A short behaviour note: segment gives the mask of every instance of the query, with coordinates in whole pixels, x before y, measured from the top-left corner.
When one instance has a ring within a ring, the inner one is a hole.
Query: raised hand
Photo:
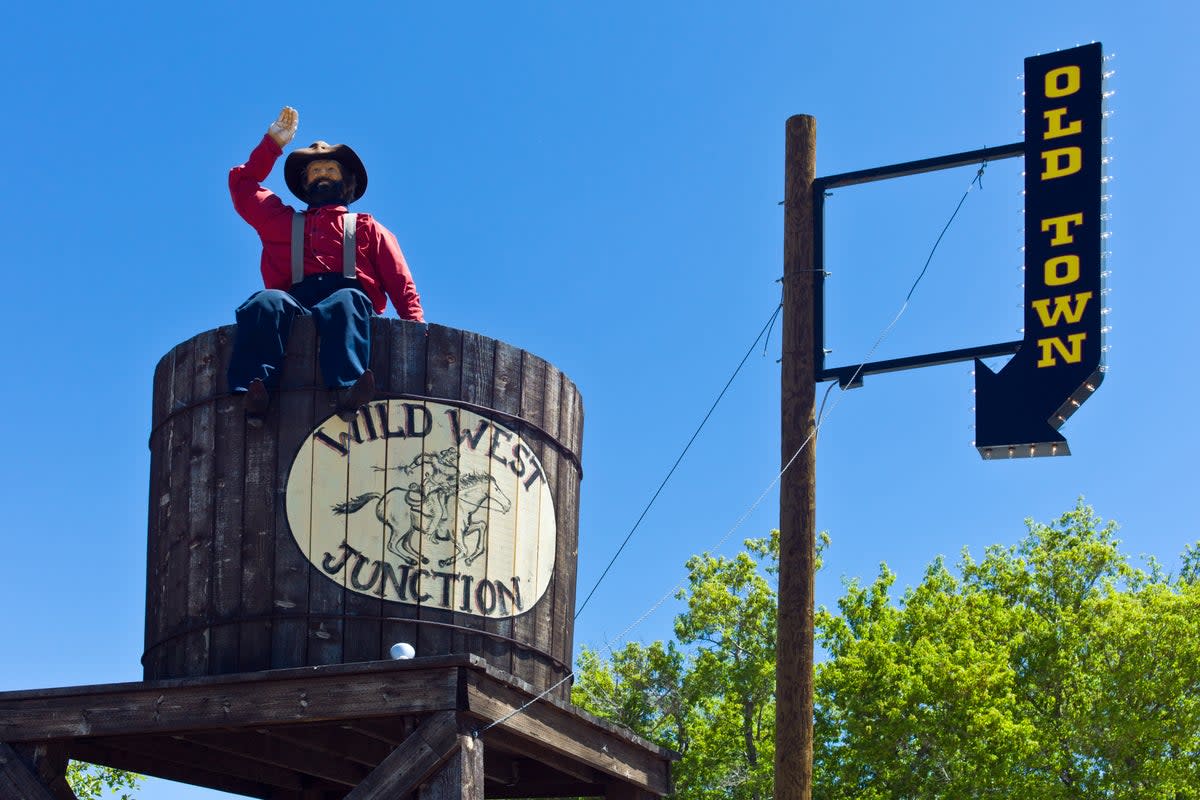
[[[268,133],[282,150],[294,137],[298,126],[298,113],[296,109],[286,105],[281,111],[276,121],[269,126]]]

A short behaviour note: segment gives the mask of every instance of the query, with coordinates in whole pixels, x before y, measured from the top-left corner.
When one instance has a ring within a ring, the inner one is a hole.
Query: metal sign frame
[[[976,446],[983,459],[1070,455],[1070,447],[1058,429],[1075,410],[1094,393],[1104,377],[1105,328],[1103,321],[1105,219],[1103,186],[1105,97],[1102,47],[1099,42],[1025,59],[1025,139],[1017,143],[813,179],[811,200],[813,233],[813,362],[816,383],[836,379],[842,388],[859,387],[867,375],[963,361],[975,361]],[[1025,269],[1022,340],[828,368],[824,340],[824,203],[830,189],[1017,157],[1025,158]],[[981,359],[1014,356],[996,373]]]
[[[814,363],[817,383],[835,379],[843,389],[862,386],[862,379],[867,375],[1015,354],[1022,344],[1020,340],[837,367],[826,367],[824,340],[824,284],[827,273],[824,268],[824,206],[827,192],[831,189],[926,173],[970,165],[1024,156],[1026,150],[1024,141],[1011,144],[833,175],[815,179],[813,186],[814,248]]]

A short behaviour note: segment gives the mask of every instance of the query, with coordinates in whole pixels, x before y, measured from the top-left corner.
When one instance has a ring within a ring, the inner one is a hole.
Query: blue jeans
[[[293,321],[298,316],[313,316],[319,342],[319,364],[326,386],[333,389],[351,386],[370,364],[370,319],[375,314],[370,300],[357,286],[357,282],[335,274],[310,276],[287,291],[269,289],[257,292],[236,310],[237,329],[228,374],[230,392],[244,392],[255,378],[261,379],[269,389],[276,389]]]

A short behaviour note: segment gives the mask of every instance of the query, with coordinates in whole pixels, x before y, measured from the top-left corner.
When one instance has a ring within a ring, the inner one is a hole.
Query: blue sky
[[[1073,457],[984,464],[972,446],[972,380],[968,363],[871,378],[838,401],[818,442],[818,525],[832,536],[817,602],[833,604],[844,576],[870,579],[885,560],[909,586],[933,557],[1018,540],[1025,516],[1048,521],[1085,496],[1102,516],[1120,521],[1127,551],[1155,555],[1169,565],[1200,533],[1194,509],[1197,375],[1186,360],[1196,341],[1195,168],[1188,154],[1196,135],[1197,11],[1187,4],[1091,2],[1005,4],[659,3],[360,4],[338,15],[326,4],[29,4],[6,13],[0,92],[6,112],[6,263],[29,295],[9,294],[0,360],[7,374],[0,423],[6,577],[0,585],[8,632],[0,649],[0,690],[141,679],[150,386],[155,362],[178,342],[232,320],[232,309],[257,287],[258,238],[231,210],[225,173],[244,159],[284,103],[300,109],[299,144],[319,138],[353,144],[370,171],[370,190],[359,205],[397,233],[432,321],[502,339],[554,362],[580,386],[586,411],[579,567],[579,596],[589,590],[780,297],[784,120],[797,112],[817,117],[819,176],[1019,141],[1023,57],[1098,40],[1111,55],[1111,146],[1110,370],[1100,391],[1064,427]],[[779,329],[755,354],[577,624],[576,644],[603,645],[683,580],[686,557],[718,545],[726,554],[778,524],[774,491],[728,536],[779,468]],[[861,360],[891,319],[972,175],[970,168],[837,191],[828,204],[828,344],[836,365]],[[1019,338],[1022,227],[1019,162],[993,163],[944,239],[906,314],[875,355],[884,358]],[[672,600],[631,633],[644,641],[670,635]],[[141,794],[148,800],[218,796],[155,782]],[[267,184],[285,195],[280,169]]]

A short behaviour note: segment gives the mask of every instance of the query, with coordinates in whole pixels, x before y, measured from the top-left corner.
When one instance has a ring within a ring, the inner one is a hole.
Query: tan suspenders
[[[291,238],[291,273],[293,286],[304,279],[303,267],[305,213],[295,212],[292,219]],[[354,280],[357,276],[356,263],[356,229],[357,213],[347,213],[343,214],[343,277]]]

